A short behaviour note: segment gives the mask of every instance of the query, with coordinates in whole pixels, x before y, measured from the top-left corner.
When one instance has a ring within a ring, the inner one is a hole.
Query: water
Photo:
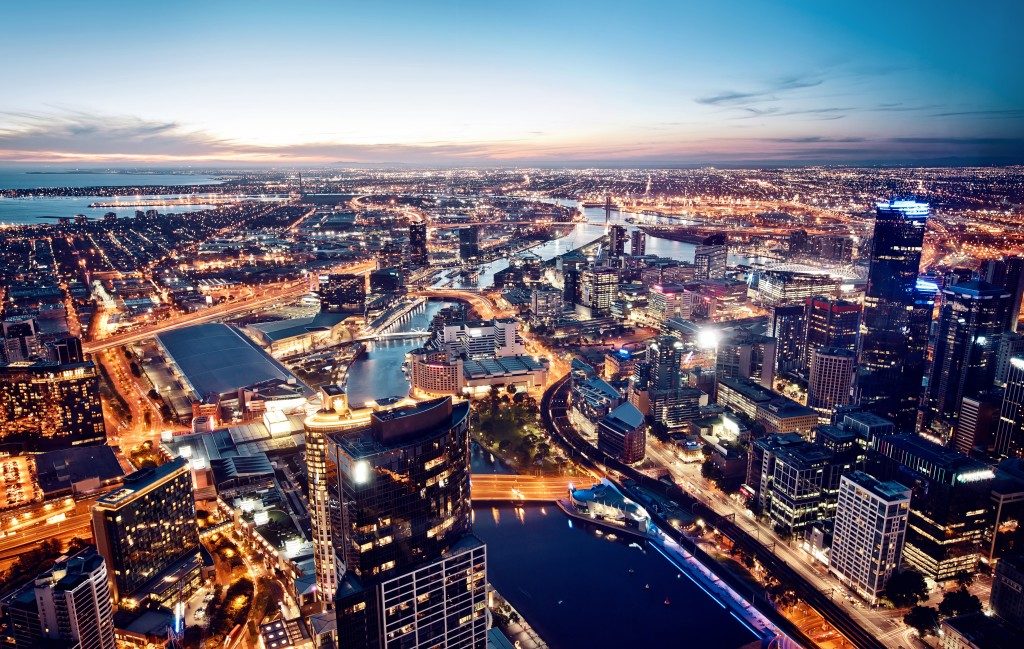
[[[88,204],[99,201],[116,201],[117,197],[84,196],[64,197],[45,197],[0,198],[0,224],[31,224],[54,223],[54,219],[41,217],[72,217],[78,214],[84,214],[92,218],[99,218],[108,212],[114,212],[120,217],[132,217],[137,209],[155,208],[162,213],[179,213],[211,208],[211,205],[136,206],[90,208]],[[155,173],[28,173],[29,170],[0,170],[0,189],[21,189],[67,187],[71,188],[100,186],[195,185],[220,183],[219,179],[206,175]],[[151,198],[155,196],[146,195],[140,197]]]
[[[410,387],[402,368],[406,353],[422,345],[424,340],[391,340],[367,343],[367,354],[350,365],[346,386],[349,402],[353,404],[360,404],[377,398],[407,395]],[[451,302],[428,301],[422,309],[413,314],[400,325],[394,331],[408,331],[427,328],[435,314]]]
[[[181,185],[215,184],[221,182],[212,176],[200,174],[150,173],[82,172],[75,173],[72,169],[13,169],[0,167],[0,189],[24,189],[66,187],[70,188],[108,186]]]
[[[487,544],[488,566],[491,582],[553,648],[563,649],[645,647],[707,647],[713,649],[732,649],[757,640],[753,634],[653,549],[639,550],[628,545],[632,540],[610,541],[577,523],[570,527],[569,518],[553,505],[527,507],[518,511],[510,507],[475,507],[474,533]]]

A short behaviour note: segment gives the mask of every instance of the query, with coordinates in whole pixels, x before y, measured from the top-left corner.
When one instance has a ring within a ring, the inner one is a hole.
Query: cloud
[[[734,106],[749,103],[753,100],[774,100],[780,94],[797,90],[819,86],[823,83],[822,79],[796,75],[792,75],[775,80],[764,88],[744,91],[731,90],[723,91],[715,95],[700,97],[695,100],[699,104],[714,106]]]

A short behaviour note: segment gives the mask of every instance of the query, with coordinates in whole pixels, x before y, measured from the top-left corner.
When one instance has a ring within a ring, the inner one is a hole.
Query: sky
[[[4,3],[0,59],[0,163],[68,166],[253,164],[600,165],[1024,163],[1024,75],[1019,30],[1024,21],[1024,4],[1013,0],[662,1],[368,2],[49,2]]]

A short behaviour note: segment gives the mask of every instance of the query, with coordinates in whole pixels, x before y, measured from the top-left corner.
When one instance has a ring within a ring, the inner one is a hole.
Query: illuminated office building
[[[0,365],[0,443],[15,444],[28,451],[44,451],[86,444],[104,443],[106,438],[99,392],[99,373],[92,361],[64,364],[48,361],[20,361],[6,365]]]
[[[923,240],[930,209],[928,204],[912,200],[894,199],[877,205],[871,252],[858,347],[858,363],[857,394],[860,404],[869,411],[891,420],[902,430],[912,430],[916,424],[926,360],[927,336],[926,306],[916,292]]]
[[[646,253],[646,235],[644,231],[638,228],[631,233],[631,241],[630,254],[635,257],[644,256]]]
[[[788,372],[799,369],[803,364],[803,354],[805,334],[805,310],[803,305],[775,306],[770,311],[768,335],[776,340],[776,373]]]
[[[92,510],[92,529],[98,552],[104,557],[111,580],[113,602],[118,605],[138,604],[146,600],[169,606],[188,597],[197,590],[200,580],[201,562],[191,471],[185,459],[180,457],[158,467],[140,470],[125,477],[123,485],[98,499]]]
[[[362,313],[365,305],[366,291],[366,280],[363,275],[349,274],[330,274],[321,277],[318,292],[321,304],[321,311],[331,313]]]
[[[993,445],[993,452],[996,457],[1019,457],[1024,456],[1024,357],[1016,357],[1010,360],[1010,369],[1008,374]]]
[[[619,272],[615,269],[608,267],[598,267],[583,270],[580,275],[580,303],[592,310],[593,314],[609,314],[618,291]]]
[[[809,368],[812,351],[823,347],[856,350],[860,313],[860,306],[852,302],[815,295],[807,300],[804,307],[804,315],[806,324],[803,365]]]
[[[1006,315],[1005,328],[1013,332],[1017,332],[1024,291],[1024,256],[1016,256],[986,261],[981,268],[982,279],[1007,291],[1010,295],[1010,304]]]
[[[812,352],[809,375],[807,405],[818,413],[821,423],[828,423],[837,408],[850,403],[855,361],[855,352],[846,349],[828,348],[820,348]]]

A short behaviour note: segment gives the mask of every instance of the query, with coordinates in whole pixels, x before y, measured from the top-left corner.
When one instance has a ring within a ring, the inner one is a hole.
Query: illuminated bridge
[[[472,484],[472,501],[477,502],[552,502],[567,497],[569,485],[572,484],[577,487],[589,487],[598,482],[596,478],[580,476],[539,476],[496,474],[473,474],[471,478]]]

